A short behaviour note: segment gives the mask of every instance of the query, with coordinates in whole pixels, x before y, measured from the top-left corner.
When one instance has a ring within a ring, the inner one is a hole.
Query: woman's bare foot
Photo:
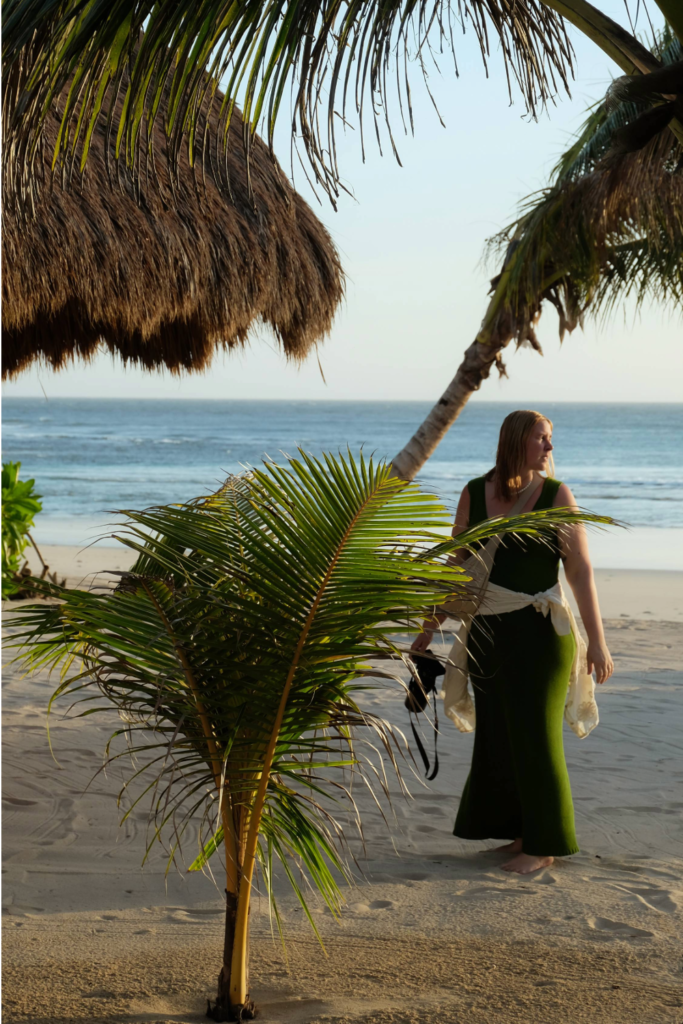
[[[508,852],[512,854],[517,854],[522,852],[522,838],[516,838],[515,840],[507,844],[494,848],[493,852]]]
[[[511,872],[522,874],[529,874],[549,866],[553,864],[554,860],[553,856],[536,856],[530,855],[520,852],[510,861],[502,865],[502,869]]]

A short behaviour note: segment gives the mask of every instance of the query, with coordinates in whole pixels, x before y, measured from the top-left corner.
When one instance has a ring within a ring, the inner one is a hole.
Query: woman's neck
[[[525,469],[520,472],[520,485],[518,489],[518,494],[525,490],[530,489],[536,476],[535,470],[529,469]]]

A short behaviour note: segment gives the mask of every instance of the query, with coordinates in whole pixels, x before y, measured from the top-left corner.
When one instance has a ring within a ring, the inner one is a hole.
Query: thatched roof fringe
[[[115,162],[111,188],[105,158],[105,126],[98,130],[84,180],[65,191],[57,180],[44,189],[34,218],[24,219],[5,209],[3,228],[3,378],[16,375],[37,359],[57,369],[75,358],[90,359],[104,345],[126,362],[152,369],[164,367],[174,372],[205,370],[217,350],[243,345],[256,326],[269,326],[288,357],[300,360],[327,334],[344,291],[343,275],[338,253],[326,229],[292,187],[260,138],[251,144],[249,174],[239,127],[234,127],[228,153],[231,199],[216,186],[210,161],[197,174],[183,155],[179,180],[172,187],[161,160],[157,183],[138,193],[138,183]],[[47,179],[59,120],[53,113],[46,129],[43,159]],[[166,142],[160,127],[154,140],[158,152]]]

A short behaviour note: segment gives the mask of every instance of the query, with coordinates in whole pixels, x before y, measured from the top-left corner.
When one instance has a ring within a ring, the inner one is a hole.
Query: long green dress
[[[454,835],[469,839],[523,839],[523,852],[532,855],[562,856],[578,852],[570,786],[563,749],[563,715],[575,643],[572,635],[558,636],[550,620],[530,606],[498,616],[477,616],[472,625],[469,647],[469,670],[475,696],[476,726],[472,763],[456,819]],[[489,581],[511,590],[533,594],[550,589],[558,580],[560,551],[556,539],[549,545],[538,539],[506,539],[499,544]],[[487,518],[484,477],[469,482],[471,526]],[[560,485],[560,481],[546,478],[534,509],[551,508]]]

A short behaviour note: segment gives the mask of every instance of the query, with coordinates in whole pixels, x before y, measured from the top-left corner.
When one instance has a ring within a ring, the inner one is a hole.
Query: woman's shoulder
[[[468,490],[471,495],[484,489],[487,478],[486,474],[468,481],[464,490]]]
[[[468,482],[463,492],[463,496],[466,500],[462,503],[467,506],[467,510],[468,525],[472,526],[481,521],[487,518],[485,492],[486,476],[481,476]]]
[[[484,492],[485,484],[485,477],[483,476],[468,481],[463,488],[459,500],[459,508],[469,512],[472,501],[476,503]]]
[[[559,494],[563,499],[570,500],[574,500],[567,484],[560,480],[551,477],[547,477],[544,482],[543,495],[545,500],[551,505],[556,501]]]

